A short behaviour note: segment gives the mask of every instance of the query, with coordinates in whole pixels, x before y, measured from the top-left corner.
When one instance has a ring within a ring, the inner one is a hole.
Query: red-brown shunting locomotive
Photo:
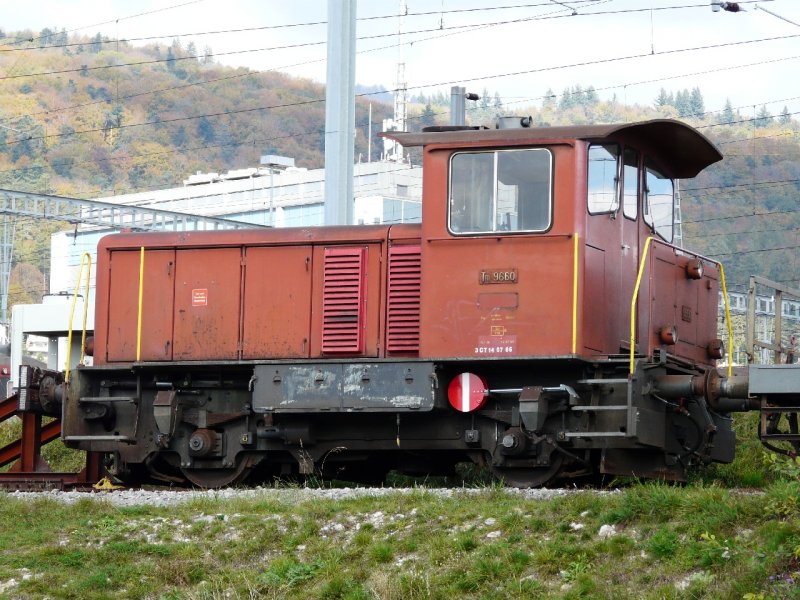
[[[111,453],[113,471],[122,478],[184,479],[211,488],[254,476],[318,474],[362,481],[380,481],[390,468],[413,473],[449,473],[459,461],[486,465],[510,485],[533,486],[587,474],[620,474],[681,480],[689,466],[700,461],[731,462],[736,447],[728,413],[757,407],[746,378],[720,376],[714,362],[723,355],[716,331],[720,265],[672,245],[675,178],[689,178],[723,157],[703,135],[679,121],[659,120],[632,124],[486,130],[477,128],[388,134],[404,146],[423,146],[423,216],[421,224],[212,232],[123,234],[104,237],[98,249],[94,366],[74,370],[64,404],[63,437],[73,447]],[[143,302],[138,303],[141,247],[144,251]],[[141,349],[137,360],[138,316],[141,311]]]

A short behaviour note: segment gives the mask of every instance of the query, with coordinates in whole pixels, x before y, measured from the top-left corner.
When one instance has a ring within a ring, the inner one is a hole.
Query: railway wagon
[[[719,374],[714,364],[725,352],[716,332],[721,270],[719,264],[673,245],[675,178],[690,178],[723,157],[701,133],[678,121],[657,120],[627,124],[537,128],[441,128],[419,133],[385,133],[406,147],[423,147],[422,223],[218,232],[122,234],[105,236],[98,246],[94,365],[73,370],[63,408],[63,439],[72,447],[110,453],[112,471],[122,479],[154,478],[216,488],[252,477],[317,474],[361,481],[379,482],[391,468],[410,473],[449,473],[459,461],[485,465],[510,486],[537,486],[568,477],[607,474],[681,480],[693,463],[733,460],[735,443],[728,413],[755,407],[744,380]]]

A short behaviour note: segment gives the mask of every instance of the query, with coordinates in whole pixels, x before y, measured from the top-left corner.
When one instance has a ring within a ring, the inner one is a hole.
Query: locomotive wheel
[[[495,477],[505,485],[516,488],[530,488],[543,487],[556,478],[561,471],[564,461],[564,456],[559,453],[552,453],[550,465],[546,467],[536,468],[492,467],[492,471]]]
[[[232,468],[201,468],[197,469],[193,468],[181,468],[182,474],[189,482],[198,487],[209,489],[225,487],[242,482],[250,473],[252,469],[249,459],[243,458],[239,458],[237,462],[236,466]]]

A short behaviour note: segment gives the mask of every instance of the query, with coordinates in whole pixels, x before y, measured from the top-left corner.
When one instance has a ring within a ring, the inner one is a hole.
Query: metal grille
[[[387,353],[418,354],[420,339],[420,292],[421,270],[421,248],[418,244],[417,245],[391,246],[389,253],[388,291],[387,302]]]
[[[328,354],[344,353],[351,354],[364,353],[365,296],[365,265],[366,247],[351,248],[326,248],[324,259],[322,352]]]

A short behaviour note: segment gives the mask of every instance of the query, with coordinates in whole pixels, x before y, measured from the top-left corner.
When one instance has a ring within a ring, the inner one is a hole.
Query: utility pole
[[[328,0],[328,36],[325,139],[325,225],[350,225],[353,220],[353,177],[355,110],[355,54],[356,0]]]

